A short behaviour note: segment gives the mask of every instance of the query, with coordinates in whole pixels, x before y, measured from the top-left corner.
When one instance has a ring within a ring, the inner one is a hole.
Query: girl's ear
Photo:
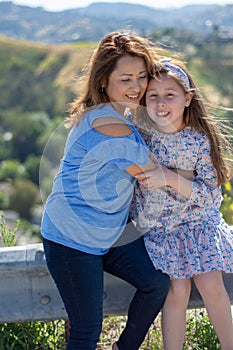
[[[186,94],[185,105],[186,107],[190,107],[189,106],[191,102],[193,97],[193,93],[191,92],[190,92]]]

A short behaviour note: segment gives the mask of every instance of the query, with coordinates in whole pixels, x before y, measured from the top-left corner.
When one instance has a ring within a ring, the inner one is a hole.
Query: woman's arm
[[[99,118],[95,119],[95,120],[92,125],[93,129],[105,135],[116,137],[124,137],[129,135],[133,132],[131,128],[125,123],[119,119],[110,116],[110,117]],[[136,175],[140,173],[141,174],[141,178],[145,178],[145,176],[143,176],[144,172],[152,170],[155,170],[156,167],[154,161],[150,160],[148,155],[148,162],[147,164],[142,166],[137,164],[133,164],[125,169],[126,173],[127,172],[134,177],[136,177]]]

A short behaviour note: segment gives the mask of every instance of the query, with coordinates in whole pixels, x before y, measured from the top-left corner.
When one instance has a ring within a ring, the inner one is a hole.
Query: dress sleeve
[[[138,126],[136,126],[136,128],[147,145],[149,145],[151,142],[152,137],[152,133],[150,133],[143,128]]]
[[[218,184],[217,172],[212,162],[210,154],[210,142],[206,135],[203,135],[203,137],[200,141],[200,146],[196,165],[194,173],[194,178],[192,186],[192,192],[188,202],[192,205],[196,205],[200,207],[204,207],[209,205],[210,207],[215,206],[220,206],[222,199],[221,188]]]

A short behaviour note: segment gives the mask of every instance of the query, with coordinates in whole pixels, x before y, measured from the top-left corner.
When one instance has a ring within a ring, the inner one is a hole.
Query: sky
[[[181,7],[186,5],[197,4],[218,4],[222,5],[229,4],[233,4],[233,0],[177,0],[174,6],[174,0],[157,0],[159,1],[153,0],[118,0],[114,1],[106,0],[13,0],[12,2],[19,5],[24,5],[32,7],[36,7],[38,6],[42,7],[46,10],[51,11],[60,11],[68,9],[73,9],[87,6],[93,3],[98,2],[125,2],[135,4],[139,4],[156,8],[168,8]],[[7,1],[5,0],[0,0],[0,2]]]

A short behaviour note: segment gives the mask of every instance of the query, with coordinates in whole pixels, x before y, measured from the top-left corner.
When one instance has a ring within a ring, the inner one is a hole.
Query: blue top
[[[80,123],[72,128],[67,139],[63,158],[58,172],[54,179],[52,191],[46,202],[41,228],[42,236],[47,239],[86,252],[96,254],[104,254],[120,236],[126,224],[134,187],[135,179],[123,169],[133,164],[144,165],[148,163],[148,148],[135,127],[128,121],[114,110],[111,106],[106,104],[86,112]],[[93,122],[96,118],[113,116],[125,122],[132,130],[131,134],[121,137],[115,137],[102,134],[91,127]]]

